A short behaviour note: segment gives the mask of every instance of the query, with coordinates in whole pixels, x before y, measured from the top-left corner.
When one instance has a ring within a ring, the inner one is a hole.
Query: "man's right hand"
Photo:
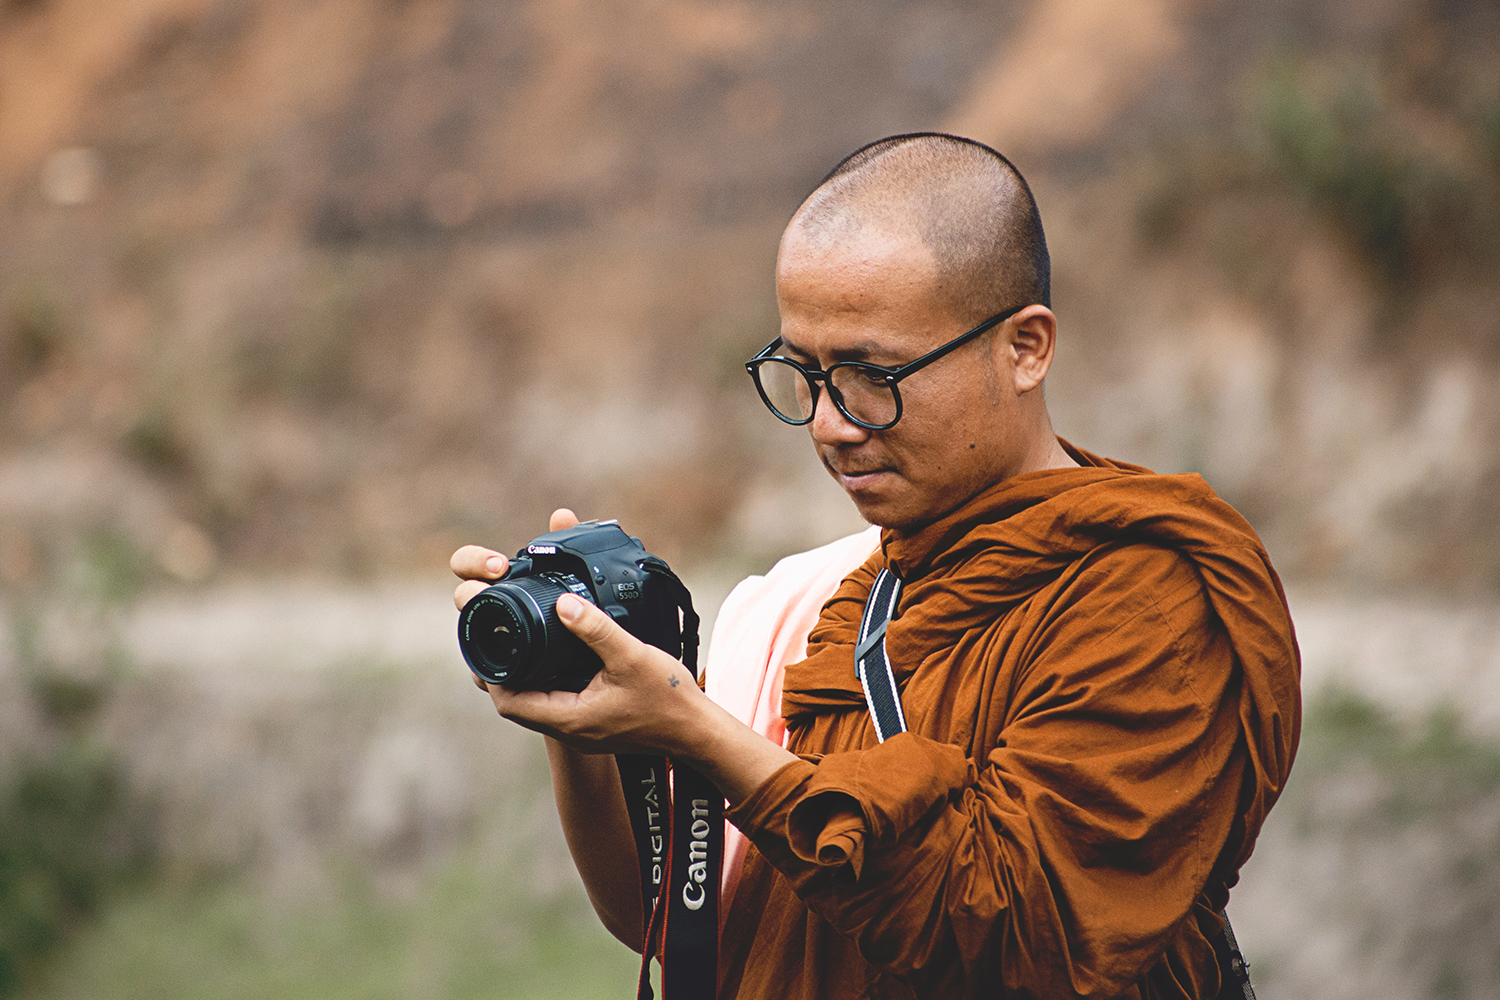
[[[593,905],[607,929],[628,946],[639,952],[642,938],[640,888],[635,876],[634,845],[614,757],[581,755],[549,737],[546,742],[556,802],[569,847]],[[454,604],[460,611],[471,599],[506,573],[510,562],[504,554],[478,545],[465,545],[454,552],[449,565],[461,581],[454,591]],[[580,522],[572,510],[562,508],[551,514],[549,530],[556,531],[575,526]],[[489,687],[476,675],[471,674],[477,687],[489,693]]]
[[[454,605],[460,610],[476,595],[508,571],[508,558],[501,553],[476,545],[465,545],[454,552],[450,560],[451,570],[463,581],[457,587],[454,594]]]
[[[465,545],[454,552],[450,560],[450,568],[462,581],[455,590],[454,599],[456,607],[460,610],[476,595],[504,575],[508,569],[509,561],[503,553],[476,545]],[[548,531],[558,531],[573,527],[580,523],[575,513],[568,508],[560,508],[551,515]]]
[[[461,580],[454,593],[454,604],[460,612],[471,599],[506,574],[509,565],[508,558],[502,553],[476,545],[465,545],[454,552],[450,560],[450,568]],[[560,508],[552,513],[549,523],[549,531],[557,531],[576,526],[580,521],[572,509]],[[488,690],[484,682],[474,674],[474,683],[482,690]]]

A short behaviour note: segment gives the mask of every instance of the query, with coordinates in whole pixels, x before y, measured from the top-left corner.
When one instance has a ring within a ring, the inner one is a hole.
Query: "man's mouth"
[[[890,473],[890,469],[883,467],[857,468],[842,468],[829,464],[828,467],[843,488],[847,491],[853,492],[867,488],[875,483],[879,477]]]

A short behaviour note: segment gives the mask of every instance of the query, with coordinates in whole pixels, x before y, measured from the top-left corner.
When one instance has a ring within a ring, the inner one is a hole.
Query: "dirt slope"
[[[265,570],[364,575],[430,566],[463,537],[519,542],[557,502],[623,517],[668,557],[729,558],[749,566],[852,525],[851,514],[787,431],[761,415],[738,366],[775,328],[768,278],[778,229],[796,202],[840,154],[879,134],[948,124],[1014,153],[1040,193],[1054,251],[1064,354],[1049,389],[1064,434],[1124,458],[1203,473],[1253,517],[1293,576],[1332,585],[1491,588],[1500,582],[1496,376],[1500,101],[1495,16],[1484,4],[1273,3],[1248,10],[1185,0],[1106,6],[1059,0],[1020,5],[709,2],[387,0],[13,0],[0,8],[0,573],[12,590],[55,585],[51,568],[113,551],[143,585]]]

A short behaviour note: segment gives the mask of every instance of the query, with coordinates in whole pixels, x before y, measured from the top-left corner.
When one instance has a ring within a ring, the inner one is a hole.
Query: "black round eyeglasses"
[[[1017,306],[990,317],[969,331],[905,365],[895,369],[857,361],[840,362],[823,369],[810,368],[791,359],[772,354],[783,342],[779,336],[745,364],[764,403],[776,417],[789,424],[802,426],[813,420],[821,383],[828,387],[830,397],[840,413],[852,423],[870,430],[885,430],[897,424],[903,411],[898,383],[1019,312],[1024,306]]]

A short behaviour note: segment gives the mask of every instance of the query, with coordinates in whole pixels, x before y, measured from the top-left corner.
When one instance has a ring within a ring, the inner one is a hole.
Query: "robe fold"
[[[805,660],[787,665],[781,692],[788,747],[802,758],[778,771],[728,816],[750,841],[723,931],[720,996],[749,998],[958,997],[1214,997],[1219,982],[1211,945],[1220,909],[1291,766],[1300,723],[1299,659],[1282,587],[1253,529],[1196,475],[1161,476],[1065,446],[1083,467],[1026,474],[1004,481],[937,522],[910,533],[885,530],[878,550],[839,586],[812,631]],[[876,573],[887,566],[906,582],[885,640],[911,731],[877,742],[851,654],[863,606]]]

